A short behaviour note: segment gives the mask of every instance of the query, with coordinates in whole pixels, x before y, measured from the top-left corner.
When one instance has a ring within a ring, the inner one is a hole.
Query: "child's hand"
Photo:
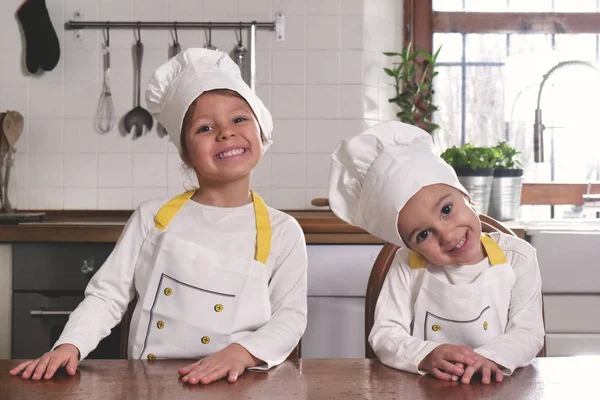
[[[424,358],[419,365],[417,369],[426,371],[438,379],[443,380],[456,380],[465,373],[464,365],[470,366],[475,364],[477,355],[474,351],[465,346],[446,344],[442,344],[437,347]]]
[[[244,347],[238,344],[230,344],[229,346],[214,354],[178,370],[179,375],[182,376],[182,381],[191,384],[201,383],[207,384],[228,375],[228,382],[235,382],[239,375],[243,374],[246,368],[258,365],[261,361],[252,356]]]
[[[494,362],[476,353],[476,361],[474,364],[467,366],[463,375],[461,382],[466,384],[470,383],[472,376],[476,373],[481,373],[481,380],[483,384],[489,384],[491,380],[491,376],[494,375],[497,382],[502,382],[504,376],[502,371],[500,367]]]
[[[69,344],[62,344],[55,349],[47,353],[35,360],[26,361],[9,371],[10,375],[17,375],[22,372],[22,378],[35,380],[46,379],[51,379],[59,367],[64,367],[69,375],[74,375],[77,368],[79,356],[79,351],[76,346]]]

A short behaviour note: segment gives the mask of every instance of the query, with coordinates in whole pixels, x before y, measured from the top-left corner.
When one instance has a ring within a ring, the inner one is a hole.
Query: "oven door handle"
[[[73,312],[71,311],[55,311],[35,310],[31,310],[30,312],[30,316],[35,317],[51,317],[64,316],[68,316]]]

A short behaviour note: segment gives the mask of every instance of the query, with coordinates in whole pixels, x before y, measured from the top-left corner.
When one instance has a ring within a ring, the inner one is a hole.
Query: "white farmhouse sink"
[[[527,222],[525,225],[525,230],[526,234],[530,235],[539,233],[541,231],[575,231],[579,232],[600,231],[600,219],[574,219],[568,220],[556,220],[534,221]]]

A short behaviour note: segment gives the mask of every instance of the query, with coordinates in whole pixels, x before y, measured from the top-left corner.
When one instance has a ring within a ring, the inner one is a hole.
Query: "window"
[[[441,128],[435,133],[435,140],[442,149],[468,142],[478,145],[493,145],[499,140],[507,140],[522,151],[526,182],[583,182],[600,179],[600,131],[596,117],[600,108],[600,29],[600,0],[405,0],[405,14],[410,27],[405,39],[414,41],[416,47],[431,51],[441,46],[437,69],[439,73],[434,82],[435,92],[434,103],[440,107],[434,118]],[[544,75],[560,62],[566,60],[577,60],[581,62],[566,65],[550,74],[543,89],[540,101],[544,130],[544,163],[533,163],[533,127],[540,83]],[[561,207],[560,213],[573,212],[572,207]]]

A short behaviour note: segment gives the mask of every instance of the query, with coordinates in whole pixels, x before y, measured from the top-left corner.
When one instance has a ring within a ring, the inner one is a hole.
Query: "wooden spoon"
[[[16,151],[15,146],[22,133],[24,124],[23,116],[18,111],[7,111],[2,122],[2,132],[4,140],[8,143],[8,148],[6,156],[6,163],[3,186],[3,203],[2,207],[4,212],[12,212],[12,207],[9,200],[8,191],[11,167],[14,165],[14,155]]]

